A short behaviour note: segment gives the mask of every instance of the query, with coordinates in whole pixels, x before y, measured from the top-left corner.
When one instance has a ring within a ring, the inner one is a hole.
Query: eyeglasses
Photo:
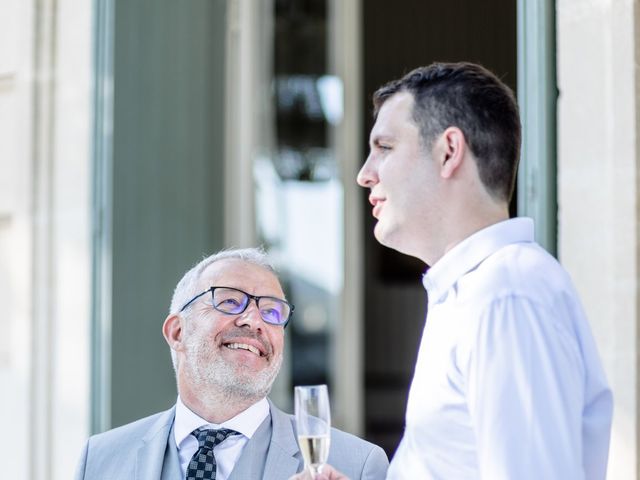
[[[241,290],[235,288],[214,286],[195,296],[180,309],[180,313],[184,310],[197,299],[210,292],[212,296],[212,305],[214,309],[222,313],[232,315],[237,315],[243,313],[247,308],[251,299],[255,301],[262,320],[269,324],[282,326],[286,326],[294,309],[294,305],[280,298],[268,296],[255,296]]]

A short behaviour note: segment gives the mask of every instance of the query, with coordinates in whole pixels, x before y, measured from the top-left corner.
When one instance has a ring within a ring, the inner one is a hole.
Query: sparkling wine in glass
[[[295,413],[297,429],[298,441],[306,466],[314,478],[316,474],[320,473],[322,468],[327,461],[330,443],[330,410],[328,393],[326,385],[317,385],[313,386],[295,386]]]

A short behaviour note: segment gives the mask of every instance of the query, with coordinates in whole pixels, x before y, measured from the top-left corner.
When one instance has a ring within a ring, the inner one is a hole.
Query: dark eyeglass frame
[[[182,312],[196,300],[208,293],[211,293],[212,307],[219,312],[228,315],[239,315],[245,312],[249,305],[251,300],[254,300],[261,318],[266,323],[272,325],[286,327],[288,324],[296,306],[283,299],[271,296],[256,296],[248,293],[238,288],[222,286],[213,286],[195,296],[184,305],[178,312]],[[222,310],[216,307],[214,299],[214,291],[217,289],[221,289],[232,290],[241,293],[247,297],[247,301],[242,310],[233,313]],[[289,313],[286,320],[282,323],[276,323],[266,320],[260,309],[260,299],[265,299],[274,300],[282,303],[288,306],[289,310]]]

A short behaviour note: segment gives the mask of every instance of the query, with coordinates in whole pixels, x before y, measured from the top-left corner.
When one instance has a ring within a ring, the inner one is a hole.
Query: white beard
[[[185,355],[182,361],[182,372],[187,375],[194,389],[200,396],[212,399],[223,397],[228,399],[251,400],[260,400],[268,395],[282,364],[282,353],[275,354],[270,365],[258,372],[248,369],[245,365],[229,362],[218,353],[217,346],[213,347],[206,339],[192,332],[185,332],[187,338],[184,339]]]

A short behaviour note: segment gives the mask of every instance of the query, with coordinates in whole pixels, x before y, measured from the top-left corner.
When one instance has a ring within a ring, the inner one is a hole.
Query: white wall
[[[0,316],[0,386],[0,423],[8,434],[0,435],[0,478],[70,479],[89,428],[90,241],[90,198],[92,42],[92,2],[3,0],[0,4],[0,303],[3,312]],[[30,455],[31,438],[37,436],[45,446],[37,457]]]
[[[30,209],[32,168],[31,164],[32,106],[31,90],[33,33],[31,29],[32,8],[29,2],[15,0],[0,2],[0,303],[2,310],[0,317],[0,383],[2,390],[0,397],[0,422],[10,434],[0,435],[0,477],[19,478],[23,465],[27,464],[26,447],[29,437],[28,420],[30,412],[30,397],[31,302],[30,286],[32,266],[31,258],[32,242]]]
[[[637,455],[637,395],[638,251],[637,161],[636,60],[635,46],[636,28],[634,4],[631,0],[610,1],[557,0],[557,57],[559,90],[558,155],[559,257],[572,275],[585,306],[615,398],[614,417],[608,479],[635,479]]]

